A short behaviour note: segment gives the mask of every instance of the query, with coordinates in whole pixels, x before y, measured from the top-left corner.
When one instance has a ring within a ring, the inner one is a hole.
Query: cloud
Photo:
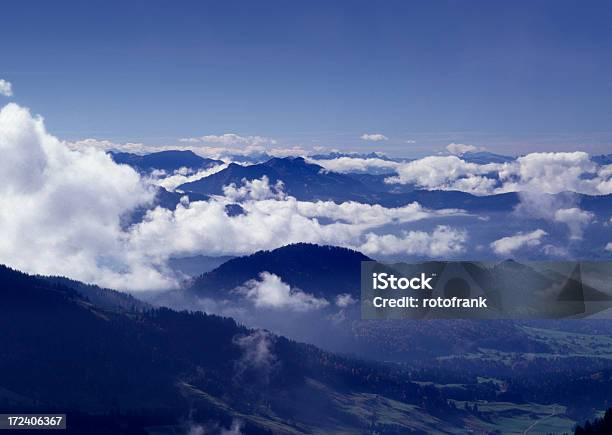
[[[155,147],[150,147],[142,143],[125,142],[121,143],[113,142],[109,140],[90,138],[74,141],[65,141],[64,145],[70,149],[78,151],[90,148],[106,151],[118,151],[139,154],[144,154],[149,152],[160,151],[168,149],[167,147],[163,147],[159,148]]]
[[[30,273],[61,275],[106,286],[124,288],[127,282],[138,288],[158,288],[172,285],[159,264],[145,253],[132,251],[121,224],[123,218],[136,208],[148,206],[153,200],[155,193],[129,166],[115,164],[109,156],[103,152],[90,148],[72,152],[60,141],[46,132],[42,118],[31,116],[28,110],[11,102],[0,110],[0,192],[0,228],[2,240],[0,244],[0,262]]]
[[[387,178],[385,181],[390,184],[396,183],[403,184],[413,184],[418,187],[433,190],[459,190],[481,195],[490,194],[497,182],[494,177],[488,177],[483,175],[492,174],[502,166],[498,164],[489,164],[481,165],[467,162],[456,156],[430,156],[421,159],[401,164],[396,168],[397,176]]]
[[[598,165],[592,161],[586,152],[566,152],[552,153],[532,153],[520,157],[515,161],[502,165],[499,172],[499,176],[504,185],[499,191],[531,191],[552,194],[564,192],[574,192],[595,195],[612,193],[612,186],[607,183],[608,179],[605,171],[598,173]]]
[[[343,293],[336,296],[335,305],[341,308],[344,308],[356,303],[357,302],[351,295],[347,293]]]
[[[233,201],[242,201],[246,199],[256,200],[261,200],[273,198],[282,199],[284,196],[282,181],[278,180],[273,187],[270,185],[268,177],[264,175],[261,179],[256,179],[250,180],[242,179],[243,185],[237,188],[234,182],[229,185],[223,186],[223,190],[225,197]]]
[[[231,425],[229,429],[222,428],[220,432],[220,435],[242,435],[243,433],[242,431],[244,424],[241,420],[237,419],[233,419]]]
[[[608,242],[605,247],[605,250],[608,251],[612,252],[612,242]]]
[[[13,96],[12,85],[11,83],[3,79],[0,79],[0,95],[5,95],[3,96],[9,97]]]
[[[389,171],[395,171],[401,164],[397,162],[389,160],[377,158],[338,157],[333,159],[308,159],[308,162],[319,165],[329,171],[342,173],[361,172],[369,172],[376,169],[383,169]]]
[[[114,142],[109,140],[90,138],[74,141],[68,141],[64,142],[67,147],[74,150],[81,150],[85,148],[93,148],[108,151],[116,151],[140,154],[171,150],[189,150],[203,157],[231,161],[238,157],[266,156],[267,155],[276,157],[301,156],[309,153],[303,148],[298,146],[288,147],[272,147],[263,145],[260,139],[267,139],[256,136],[241,137],[246,141],[252,138],[252,143],[243,144],[237,143],[233,146],[218,142],[220,146],[210,146],[200,138],[184,138],[179,140],[180,145],[150,145],[138,142]],[[266,144],[275,144],[276,140],[270,139]],[[230,139],[224,141],[229,143]]]
[[[439,257],[459,254],[465,251],[465,243],[467,240],[467,232],[463,230],[457,230],[445,225],[439,225],[430,233],[422,231],[412,231],[406,232],[400,237],[391,234],[379,235],[371,233],[366,235],[366,240],[358,249],[367,254],[374,254],[374,253],[386,255],[403,254],[421,256]]]
[[[273,351],[276,340],[276,337],[266,330],[258,329],[246,334],[242,334],[236,335],[233,339],[233,343],[241,350],[242,354],[240,358],[235,361],[235,381],[240,381],[247,375],[251,373],[257,374],[255,377],[260,383],[267,384],[270,377],[278,365],[278,361]]]
[[[517,250],[526,246],[529,247],[534,247],[541,244],[541,238],[548,234],[542,229],[537,229],[537,230],[527,233],[520,232],[512,236],[504,237],[493,242],[490,245],[494,252],[499,255],[507,255]]]
[[[382,134],[378,133],[371,134],[365,133],[360,136],[360,140],[361,139],[365,141],[370,141],[375,142],[384,141],[389,140],[387,139],[389,138]]]
[[[225,145],[247,145],[256,146],[266,144],[277,144],[276,140],[271,138],[260,136],[243,136],[233,133],[226,133],[221,135],[207,135],[196,137],[181,138],[179,141],[185,143],[209,143]]]
[[[283,282],[280,277],[274,274],[265,271],[259,274],[259,280],[256,279],[250,280],[234,291],[243,295],[248,299],[252,300],[256,307],[279,309],[302,312],[320,309],[330,305],[328,301],[322,298],[317,298],[311,294],[306,293],[298,289],[291,289],[289,285]]]
[[[568,257],[570,252],[566,249],[568,248],[547,244],[549,245],[545,245],[542,249],[545,254],[550,257]]]
[[[171,175],[167,175],[164,173],[159,174],[155,173],[152,174],[152,183],[164,188],[169,191],[174,191],[179,186],[186,183],[196,181],[221,171],[227,167],[227,164],[222,164],[220,165],[216,165],[207,169],[203,169],[195,172],[189,172],[188,168],[182,168],[176,171]]]
[[[230,197],[220,196],[214,197],[209,200],[178,204],[175,210],[159,208],[149,211],[142,222],[132,227],[129,240],[132,249],[160,259],[172,256],[207,255],[241,255],[264,249],[271,249],[291,243],[306,242],[351,247],[359,246],[363,241],[364,235],[371,230],[386,225],[399,224],[442,217],[465,216],[464,211],[454,209],[428,210],[415,203],[396,208],[386,208],[381,206],[349,202],[338,204],[331,201],[301,201],[278,192],[279,186],[272,187],[264,180],[244,182],[242,188],[232,187]],[[225,207],[239,199],[245,213],[237,216],[228,216]],[[323,225],[322,220],[331,221]]]
[[[594,218],[594,214],[590,212],[582,210],[576,207],[571,208],[560,209],[555,212],[554,219],[555,221],[564,223],[569,227],[571,239],[582,239],[584,229]]]
[[[477,147],[472,145],[455,143],[449,143],[446,148],[449,153],[456,155],[462,155],[469,152],[474,152],[479,150],[479,148]]]

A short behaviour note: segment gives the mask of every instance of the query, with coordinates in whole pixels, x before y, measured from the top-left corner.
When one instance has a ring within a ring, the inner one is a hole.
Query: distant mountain
[[[365,159],[369,159],[373,158],[390,161],[394,160],[384,154],[379,152],[363,153],[332,152],[324,154],[317,154],[310,156],[311,159],[318,160],[330,160],[345,157]]]
[[[234,258],[230,256],[210,257],[212,256],[197,255],[197,256],[174,258],[170,258],[168,262],[169,267],[175,271],[182,273],[189,276],[198,276],[215,269],[224,263]]]
[[[329,200],[338,202],[355,201],[370,204],[378,204],[389,207],[398,207],[416,201],[429,208],[465,208],[473,211],[484,210],[509,211],[520,202],[516,193],[510,193],[484,197],[480,197],[457,191],[437,191],[415,190],[413,186],[401,186],[384,183],[385,175],[354,174],[343,174],[327,171],[319,165],[308,163],[302,158],[274,158],[264,163],[246,166],[231,164],[225,169],[202,179],[179,186],[179,190],[189,193],[195,193],[207,195],[223,193],[223,186],[231,184],[241,185],[244,180],[252,180],[267,176],[272,184],[279,180],[283,182],[285,192],[301,200]]]
[[[498,163],[507,163],[516,160],[516,157],[506,156],[502,155],[488,152],[467,152],[460,156],[461,159],[467,162],[479,164]]]
[[[121,152],[111,152],[109,153],[115,162],[121,164],[126,164],[141,172],[146,173],[156,169],[165,171],[171,173],[183,167],[190,168],[194,170],[208,168],[223,163],[222,161],[200,157],[191,151],[169,150],[143,155]]]
[[[154,199],[152,203],[137,208],[133,210],[127,215],[123,217],[123,227],[127,227],[135,223],[141,222],[147,211],[159,206],[173,211],[180,202],[182,197],[187,196],[191,202],[209,200],[210,196],[191,192],[187,193],[177,192],[171,192],[162,187],[156,187],[157,191]]]
[[[608,154],[606,155],[600,155],[592,156],[591,159],[593,161],[600,165],[607,165],[612,164],[612,154]]]
[[[224,263],[214,270],[204,274],[196,279],[189,290],[197,294],[229,297],[229,291],[243,284],[248,280],[258,278],[260,273],[266,271],[277,275],[286,283],[295,288],[299,288],[318,297],[322,297],[333,300],[338,294],[347,293],[357,298],[359,295],[361,262],[372,260],[359,252],[345,248],[303,243],[289,245],[270,251],[259,251],[251,255],[232,259]]]
[[[318,199],[323,200],[332,200],[340,198],[346,200],[367,201],[367,187],[346,175],[325,171],[321,166],[307,163],[302,157],[296,158],[273,158],[264,163],[245,166],[231,164],[225,169],[202,179],[179,186],[179,190],[204,194],[223,194],[223,186],[231,184],[241,185],[243,179],[252,180],[267,176],[272,185],[281,180],[284,184],[284,191],[289,194],[298,198],[308,200]]]

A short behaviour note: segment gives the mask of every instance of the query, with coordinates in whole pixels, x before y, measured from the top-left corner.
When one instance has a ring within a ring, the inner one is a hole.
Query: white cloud
[[[261,179],[256,179],[250,180],[242,179],[243,185],[239,187],[232,183],[223,187],[224,196],[232,201],[241,201],[247,199],[258,201],[271,198],[282,199],[284,196],[282,181],[278,180],[273,187],[271,186],[268,177],[264,175]]]
[[[174,211],[159,207],[148,211],[143,221],[126,229],[121,226],[122,218],[134,209],[151,204],[154,196],[151,183],[173,189],[178,183],[209,174],[219,168],[193,174],[182,169],[170,176],[161,173],[145,180],[127,166],[115,164],[102,150],[112,145],[93,141],[69,147],[46,132],[41,118],[32,118],[26,110],[12,103],[3,109],[0,116],[0,147],[5,157],[0,163],[1,189],[0,227],[4,231],[0,252],[0,261],[28,272],[61,275],[114,288],[138,290],[168,288],[177,283],[165,265],[169,257],[184,255],[240,255],[297,242],[307,242],[354,247],[362,244],[366,232],[383,225],[407,223],[425,219],[466,214],[459,210],[426,210],[416,203],[394,208],[350,202],[339,204],[328,201],[299,201],[284,194],[281,183],[271,186],[267,179],[245,181],[242,186],[226,186],[225,196],[212,197],[209,201],[181,202]],[[239,216],[227,216],[225,206],[239,200],[246,213]],[[321,225],[323,217],[333,222]]]
[[[612,242],[608,242],[605,247],[606,252],[607,251],[611,251],[612,253]]]
[[[474,152],[479,150],[479,148],[475,146],[466,144],[454,143],[449,143],[446,148],[449,153],[456,155],[462,155],[469,152]]]
[[[159,174],[153,173],[152,176],[152,183],[162,187],[169,191],[174,191],[179,186],[186,183],[196,181],[209,176],[227,168],[228,164],[222,164],[220,165],[216,165],[210,168],[201,170],[194,173],[189,172],[188,168],[181,168],[169,176],[164,173]]]
[[[461,190],[476,194],[490,194],[496,182],[493,178],[484,177],[484,174],[492,173],[500,168],[500,164],[490,164],[482,165],[466,162],[456,156],[430,156],[421,159],[401,164],[397,168],[397,176],[386,178],[387,183],[413,184],[418,187],[433,190]]]
[[[149,147],[142,143],[134,143],[130,142],[120,143],[109,141],[109,140],[90,138],[74,141],[65,141],[64,145],[70,149],[78,151],[90,148],[106,151],[118,151],[139,154],[143,154],[151,152],[160,151],[168,149],[167,147]],[[177,148],[169,148],[173,150]]]
[[[490,245],[494,252],[499,255],[507,255],[523,247],[534,247],[540,245],[542,237],[548,235],[543,229],[537,229],[537,230],[527,233],[520,232],[512,236],[504,237],[493,242]]]
[[[3,96],[9,97],[13,96],[12,85],[11,83],[3,79],[0,79],[0,95],[5,95]]]
[[[389,140],[387,139],[389,138],[382,134],[378,133],[368,134],[369,133],[365,133],[360,136],[362,140],[375,142],[384,141]]]
[[[308,159],[308,162],[321,166],[329,171],[342,173],[359,172],[369,172],[375,169],[383,169],[391,171],[395,171],[401,164],[394,161],[377,158],[369,158],[345,157],[339,157],[334,159],[324,159],[318,160]]]
[[[150,145],[138,142],[114,142],[109,140],[90,138],[74,141],[65,141],[65,145],[71,149],[77,150],[81,150],[85,148],[91,148],[100,149],[106,151],[114,151],[127,152],[137,154],[145,154],[155,152],[171,150],[188,150],[193,152],[202,157],[228,161],[235,160],[229,157],[249,157],[267,154],[267,155],[276,157],[301,156],[308,154],[308,151],[303,148],[298,146],[288,147],[270,147],[257,142],[261,139],[266,139],[255,136],[243,137],[244,141],[252,138],[254,143],[250,144],[241,144],[237,143],[236,146],[225,146],[221,144],[218,146],[209,146],[199,138],[184,138],[179,140],[180,145]],[[276,144],[275,140],[271,139],[267,144]]]
[[[594,214],[590,212],[582,210],[576,207],[571,208],[560,209],[555,212],[554,219],[555,221],[563,223],[567,225],[570,231],[570,239],[582,239],[584,229],[594,218]]]
[[[412,231],[406,232],[400,237],[391,234],[379,235],[371,233],[366,235],[366,240],[358,249],[367,254],[381,254],[386,255],[401,254],[437,257],[455,255],[465,251],[465,243],[467,240],[467,232],[463,230],[457,230],[445,225],[439,225],[430,233],[422,231]]]
[[[336,296],[335,304],[339,307],[341,308],[345,308],[357,302],[351,295],[347,293],[343,293]]]
[[[544,246],[543,246],[542,250],[547,256],[552,257],[567,257],[569,256],[569,252],[566,248],[549,244]]]
[[[250,332],[248,335],[242,334],[236,335],[233,339],[233,343],[241,349],[242,355],[239,359],[235,361],[235,380],[240,380],[243,374],[248,371],[256,371],[259,376],[259,380],[264,383],[268,382],[270,376],[277,366],[278,362],[277,358],[274,352],[274,346],[276,341],[276,337],[266,330],[258,329]]]
[[[144,252],[136,253],[129,249],[126,234],[121,227],[122,217],[137,207],[145,206],[153,200],[154,192],[143,182],[135,171],[125,165],[117,165],[103,152],[89,148],[79,151],[70,151],[57,139],[47,133],[41,118],[31,116],[27,109],[11,103],[0,110],[0,191],[0,262],[30,273],[62,275],[107,286],[123,288],[127,281],[140,288],[155,288],[166,287],[173,284]]]
[[[350,202],[339,204],[329,201],[306,202],[282,194],[263,180],[243,184],[247,190],[255,188],[256,192],[252,193],[233,187],[239,194],[230,193],[230,197],[215,197],[210,200],[179,204],[174,211],[158,208],[148,212],[144,221],[134,226],[130,234],[131,247],[136,251],[145,252],[157,258],[203,254],[210,255],[241,255],[264,249],[271,249],[291,243],[305,242],[352,247],[359,246],[366,232],[377,227],[434,218],[465,215],[464,211],[449,209],[432,211],[422,208],[417,202],[398,208],[393,208]],[[227,216],[225,205],[232,203],[237,199],[242,199],[241,205],[246,213],[236,216]],[[320,224],[321,217],[333,221],[327,224]]]
[[[248,145],[255,146],[267,144],[276,144],[276,140],[271,138],[260,136],[243,136],[233,133],[226,133],[221,135],[206,135],[198,137],[181,138],[179,141],[189,143],[208,143],[219,144],[227,146],[232,145]]]
[[[324,308],[330,303],[323,298],[317,298],[311,294],[306,293],[298,289],[293,289],[287,284],[282,281],[280,277],[274,274],[265,271],[259,274],[259,280],[256,279],[250,280],[235,290],[252,301],[256,307],[280,309],[285,309],[302,312]]]
[[[515,161],[502,165],[499,174],[504,186],[499,191],[531,191],[552,194],[563,192],[574,192],[594,195],[612,193],[612,185],[608,186],[606,182],[605,174],[598,176],[598,167],[585,152],[563,152],[557,153],[551,152],[549,153],[533,153],[520,157]]]

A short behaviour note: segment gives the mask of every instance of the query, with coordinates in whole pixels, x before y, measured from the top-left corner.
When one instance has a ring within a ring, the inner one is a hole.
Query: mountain
[[[592,156],[591,159],[593,161],[600,165],[607,165],[612,164],[612,154],[608,154],[606,155],[600,155]]]
[[[288,245],[271,251],[259,251],[251,255],[232,259],[224,263],[212,271],[206,273],[195,279],[189,290],[197,294],[208,294],[211,290],[213,295],[223,296],[228,292],[250,280],[258,278],[259,274],[264,271],[272,273],[280,277],[283,282],[319,297],[325,297],[333,300],[338,294],[347,293],[356,298],[359,296],[361,262],[372,259],[356,251],[345,248],[302,243]]]
[[[156,189],[156,194],[152,203],[147,205],[141,206],[134,209],[127,215],[123,217],[122,225],[124,228],[136,223],[141,222],[147,212],[148,211],[158,206],[170,210],[174,210],[181,201],[182,197],[187,196],[190,201],[205,201],[209,199],[209,196],[191,192],[187,193],[177,192],[171,192],[162,187],[157,186]]]
[[[318,160],[331,160],[344,157],[364,159],[371,159],[373,158],[390,161],[394,160],[382,153],[377,152],[365,153],[330,152],[325,154],[318,154],[310,156],[311,159]]]
[[[231,164],[225,169],[202,179],[181,185],[178,189],[187,193],[194,193],[208,195],[223,193],[223,186],[232,184],[241,185],[244,180],[252,180],[267,176],[271,184],[282,181],[286,193],[299,199],[307,201],[322,200],[329,200],[337,202],[354,201],[370,204],[378,204],[389,207],[398,207],[416,201],[429,208],[466,208],[470,210],[492,209],[497,211],[510,210],[519,203],[517,194],[511,193],[482,197],[456,191],[436,191],[416,190],[409,186],[397,186],[384,183],[385,175],[351,174],[343,174],[326,171],[319,165],[308,163],[302,158],[274,158],[264,163],[246,166]]]
[[[371,410],[373,405],[367,398],[377,396],[387,410],[397,416],[390,421],[375,421],[379,430],[410,433],[415,418],[431,430],[436,425],[449,428],[470,414],[453,408],[436,387],[409,382],[406,371],[383,364],[368,363],[324,352],[312,346],[299,344],[263,331],[254,331],[238,325],[231,319],[191,312],[178,312],[164,308],[137,311],[104,308],[90,301],[64,281],[33,277],[0,265],[0,346],[8,351],[0,353],[0,373],[11,375],[0,377],[0,408],[5,412],[61,412],[67,414],[68,433],[109,434],[184,433],[221,433],[236,424],[249,434],[330,433],[364,433],[372,427]],[[432,423],[430,415],[439,415]]]
[[[416,201],[424,207],[432,209],[451,208],[463,209],[469,212],[511,212],[520,202],[520,193],[513,192],[484,196],[478,196],[459,191],[437,190],[421,190],[412,185],[387,184],[383,181],[390,175],[360,174],[343,174],[327,171],[319,165],[306,162],[302,157],[296,158],[274,158],[264,163],[245,166],[230,164],[226,169],[199,180],[181,185],[178,189],[190,195],[211,195],[223,193],[223,186],[234,184],[238,186],[245,180],[259,179],[266,175],[272,184],[282,180],[285,193],[304,201],[329,200],[336,202],[355,201],[368,204],[377,204],[387,207],[400,207]],[[599,215],[612,212],[612,195],[593,196],[571,193],[559,193],[562,197],[571,196],[585,210],[592,211]]]
[[[189,276],[198,276],[215,269],[225,262],[234,258],[235,257],[227,256],[214,257],[210,256],[199,255],[195,256],[185,257],[170,258],[168,264],[171,269]]]
[[[368,191],[367,187],[346,175],[325,171],[321,166],[308,163],[301,157],[295,158],[273,158],[264,163],[242,166],[234,163],[229,165],[226,169],[199,180],[183,184],[177,188],[182,191],[206,194],[223,194],[223,186],[231,184],[241,185],[243,179],[252,180],[267,176],[271,184],[282,180],[285,192],[300,199],[309,200],[334,200],[340,198],[346,200],[367,201],[367,195],[363,193]]]
[[[208,168],[223,163],[222,161],[200,157],[191,151],[169,150],[143,155],[121,152],[111,152],[109,153],[115,162],[121,164],[127,164],[140,172],[147,173],[153,170],[162,170],[171,173],[183,167],[189,168],[195,170]]]
[[[481,151],[479,152],[469,152],[465,153],[460,156],[461,159],[467,162],[478,164],[499,163],[507,163],[516,160],[516,157],[506,156],[502,155],[488,152]]]

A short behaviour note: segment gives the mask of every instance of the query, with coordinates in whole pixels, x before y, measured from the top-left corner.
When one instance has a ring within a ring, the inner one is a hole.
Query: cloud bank
[[[339,245],[376,252],[374,230],[380,227],[443,217],[464,216],[461,210],[428,210],[415,203],[393,208],[349,202],[339,204],[329,201],[299,201],[285,194],[280,183],[273,186],[264,178],[226,186],[225,195],[190,203],[185,199],[173,210],[152,207],[156,184],[172,189],[179,182],[209,173],[190,174],[182,171],[161,179],[144,178],[126,165],[118,165],[98,147],[85,145],[73,148],[46,132],[42,118],[32,116],[27,109],[10,103],[0,111],[0,150],[4,157],[0,162],[0,225],[2,231],[0,262],[31,273],[62,275],[83,281],[120,289],[142,290],[171,288],[177,285],[178,280],[167,267],[167,260],[172,256],[205,255],[239,255],[299,242]],[[125,227],[126,219],[135,209],[149,208],[142,222]],[[418,244],[407,248],[405,252],[426,255],[432,252],[445,252]],[[228,216],[226,206],[238,202],[246,213],[236,216]],[[440,230],[417,235],[442,243]],[[269,276],[264,284],[271,284]]]

